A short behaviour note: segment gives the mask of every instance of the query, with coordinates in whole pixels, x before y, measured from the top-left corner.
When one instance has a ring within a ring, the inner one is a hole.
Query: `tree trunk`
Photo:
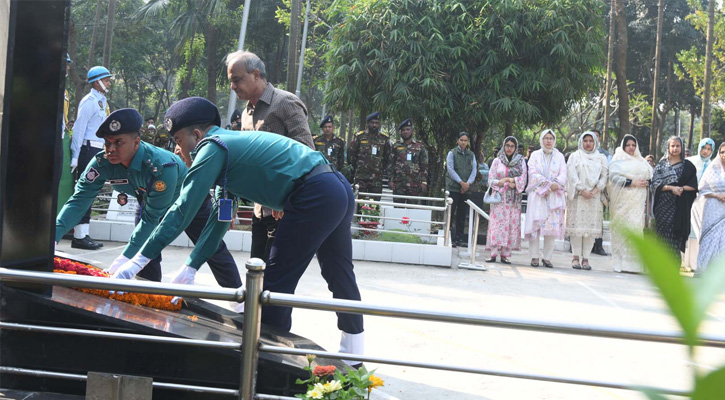
[[[692,143],[693,139],[694,131],[695,115],[695,108],[691,106],[690,112],[690,116],[689,135],[689,143]]]
[[[115,12],[116,0],[109,0],[107,21],[105,34],[103,54],[103,66],[110,69],[111,52],[112,48],[113,33],[115,17]]]
[[[97,38],[98,27],[100,23],[101,7],[102,0],[98,0],[96,6],[96,10],[93,27],[91,41],[89,49],[88,62],[87,69],[89,69],[95,65],[95,49]]]
[[[712,66],[714,35],[714,28],[715,18],[714,14],[715,4],[715,0],[710,0],[708,7],[708,25],[707,32],[706,55],[704,79],[704,87],[702,101],[701,130],[701,140],[706,137],[710,137],[710,115],[711,103],[710,98],[712,78]]]
[[[615,16],[616,12],[616,0],[610,0],[610,13],[608,47],[605,85],[604,106],[604,114],[601,143],[606,149],[606,143],[607,133],[609,125],[610,109],[611,82],[613,53],[615,41],[615,28],[616,20]]]
[[[652,109],[650,133],[650,149],[654,148],[654,143],[658,143],[660,134],[657,128],[659,125],[657,121],[657,112],[659,107],[658,96],[659,78],[660,60],[663,14],[663,0],[659,0],[658,7],[657,29],[656,38],[653,86],[652,103]],[[657,159],[658,152],[654,151],[655,157]]]
[[[289,36],[289,42],[287,61],[287,71],[286,90],[292,93],[295,92],[297,65],[297,60],[299,53],[300,33],[300,18],[302,2],[301,0],[291,0],[291,18]]]
[[[216,79],[218,74],[219,60],[217,56],[219,43],[219,31],[217,27],[213,26],[209,22],[209,26],[206,31],[205,40],[206,40],[207,70],[207,99],[213,103],[217,103],[217,88]]]
[[[342,112],[341,114],[340,112],[339,122],[339,126],[338,135],[341,139],[345,140],[346,136],[347,126],[347,117],[346,113]]]
[[[626,0],[616,0],[617,39],[616,54],[616,62],[615,69],[618,92],[618,101],[619,105],[618,112],[620,128],[620,135],[623,136],[630,132],[629,109],[629,105],[627,81],[626,70],[628,41],[627,30],[626,9]]]
[[[195,61],[194,50],[193,46],[196,33],[196,22],[193,28],[191,37],[189,40],[189,53],[187,63],[187,69],[186,74],[183,80],[181,85],[181,89],[179,99],[183,99],[189,97],[188,95],[191,85],[191,81],[193,70],[195,66]]]

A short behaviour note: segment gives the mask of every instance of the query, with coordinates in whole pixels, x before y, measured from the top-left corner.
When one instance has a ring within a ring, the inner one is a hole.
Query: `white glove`
[[[189,265],[185,265],[177,271],[171,282],[175,284],[189,284],[193,285],[194,283],[195,277],[197,270],[188,266]],[[171,299],[171,303],[176,304],[182,298],[177,296]]]
[[[71,171],[72,174],[78,166],[78,158],[73,158],[70,163]]]
[[[119,255],[113,262],[109,268],[104,271],[110,275],[112,275],[124,264],[131,260],[129,259],[123,255]]]
[[[122,265],[112,277],[116,279],[131,279],[147,265],[151,260],[139,253],[128,261]]]

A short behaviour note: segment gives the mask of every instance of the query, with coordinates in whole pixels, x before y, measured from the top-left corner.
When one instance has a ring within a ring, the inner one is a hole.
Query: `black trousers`
[[[78,165],[75,171],[75,177],[77,182],[85,171],[85,170],[90,162],[97,153],[103,150],[98,148],[92,147],[89,145],[84,144],[81,147],[78,160]],[[79,224],[89,224],[91,216],[91,206],[89,208],[80,220]]]
[[[241,278],[237,266],[224,241],[222,241],[213,256],[207,260],[209,266],[218,284],[223,287],[230,288],[238,288],[242,286]],[[191,223],[184,231],[195,245],[209,217],[211,210],[211,197],[207,196]],[[152,281],[160,282],[162,276],[160,263],[162,259],[160,254],[138,273],[139,276]]]
[[[450,196],[453,200],[451,213],[452,223],[455,221],[455,230],[452,229],[454,233],[453,240],[462,240],[464,235],[464,231],[468,214],[469,214],[469,206],[465,203],[470,197],[468,193],[452,192],[451,191]]]

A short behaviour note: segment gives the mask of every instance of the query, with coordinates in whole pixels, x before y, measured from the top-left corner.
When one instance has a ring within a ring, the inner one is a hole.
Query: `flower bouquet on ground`
[[[181,300],[175,304],[171,303],[172,296],[135,293],[126,293],[120,294],[116,292],[112,294],[107,290],[80,288],[73,288],[76,290],[95,295],[137,305],[142,305],[158,309],[174,311],[181,309]],[[60,273],[102,277],[110,277],[107,273],[96,267],[71,260],[54,257],[54,268],[53,272]]]
[[[307,355],[308,366],[304,368],[310,372],[310,378],[306,380],[297,379],[296,384],[307,384],[307,392],[304,394],[299,394],[294,396],[306,400],[316,400],[320,399],[331,400],[364,400],[369,399],[373,388],[379,387],[384,385],[383,380],[373,374],[374,371],[369,371],[363,366],[359,369],[347,368],[347,374],[343,374],[333,366],[322,366],[318,365],[313,368],[312,363],[316,356],[311,355]]]

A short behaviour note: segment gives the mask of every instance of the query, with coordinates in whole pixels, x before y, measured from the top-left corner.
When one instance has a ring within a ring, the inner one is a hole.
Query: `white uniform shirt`
[[[107,107],[107,100],[104,94],[92,88],[90,92],[81,101],[78,108],[78,112],[73,131],[74,132],[71,145],[71,158],[78,160],[81,147],[87,139],[103,146],[103,141],[94,134],[105,119],[107,115],[106,111]]]

